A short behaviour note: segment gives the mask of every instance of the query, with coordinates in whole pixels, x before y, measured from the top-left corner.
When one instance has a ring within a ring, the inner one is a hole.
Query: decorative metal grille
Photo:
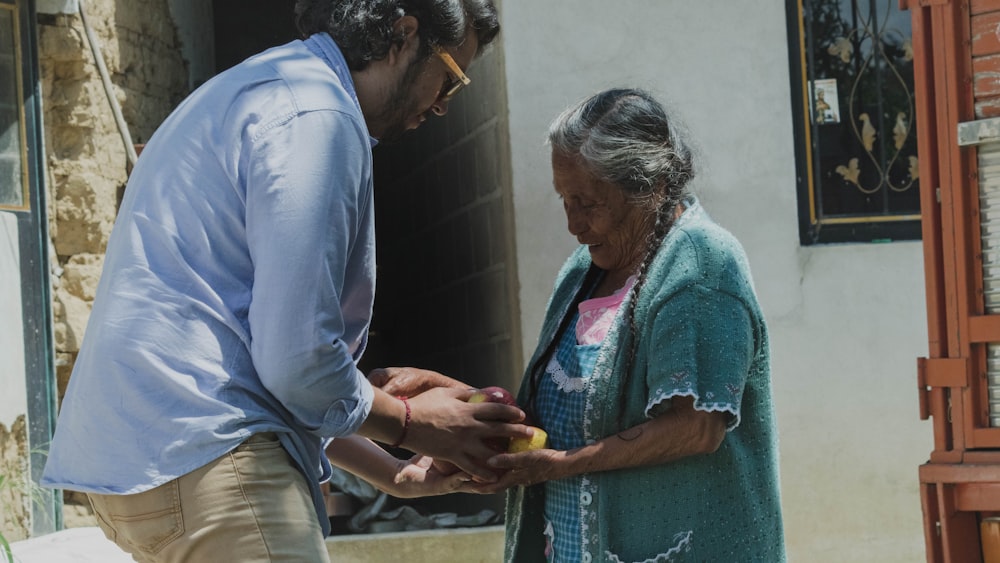
[[[838,225],[846,240],[876,240],[919,237],[919,178],[913,94],[913,54],[909,14],[898,10],[898,0],[801,0],[797,1],[801,57],[801,89],[804,99],[801,131],[806,149],[799,156],[807,160],[801,183],[800,197],[808,198],[807,217],[803,217],[812,242],[823,242],[822,231]],[[907,229],[899,226],[909,221]]]

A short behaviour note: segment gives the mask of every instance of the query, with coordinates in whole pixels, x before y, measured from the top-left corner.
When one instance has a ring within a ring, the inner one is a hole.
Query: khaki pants
[[[130,495],[88,494],[98,522],[106,536],[141,563],[293,562],[330,562],[305,478],[271,432],[253,436],[235,449],[199,469],[149,491]]]

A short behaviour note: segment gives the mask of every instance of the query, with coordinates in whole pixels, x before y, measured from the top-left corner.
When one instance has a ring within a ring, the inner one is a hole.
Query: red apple
[[[518,406],[514,397],[511,393],[502,387],[494,386],[489,386],[475,391],[466,402],[473,403],[482,403],[486,402],[503,404],[516,407]],[[498,452],[504,452],[507,448],[509,442],[509,438],[498,438],[484,441],[487,445]]]
[[[504,388],[496,386],[490,386],[476,391],[468,400],[469,403],[491,402],[504,404],[520,408],[512,394]],[[538,426],[526,411],[525,418],[522,423],[529,426]]]
[[[477,403],[486,402],[499,403],[514,406],[518,406],[514,397],[511,393],[502,387],[495,386],[491,386],[477,390],[468,400],[469,403]]]
[[[518,406],[514,397],[508,390],[498,386],[489,386],[481,389],[477,389],[467,400],[468,403],[498,403],[516,407]],[[452,474],[459,470],[458,467],[448,461],[434,459],[433,465],[435,469],[443,474],[448,475]],[[503,452],[507,450],[510,439],[506,438],[498,438],[484,441],[486,444],[497,452]]]

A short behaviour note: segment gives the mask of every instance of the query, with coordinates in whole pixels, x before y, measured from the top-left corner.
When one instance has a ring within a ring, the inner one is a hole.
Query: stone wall
[[[4,424],[0,423],[0,533],[8,541],[14,541],[26,538],[30,529],[29,492],[26,476],[28,451],[27,446],[27,428],[25,416],[21,414],[14,422],[9,430]]]
[[[39,56],[47,164],[48,210],[50,235],[53,243],[53,310],[59,399],[64,393],[84,332],[103,263],[103,256],[127,177],[128,165],[125,146],[118,128],[80,15],[38,16]],[[86,18],[96,37],[133,143],[143,143],[187,93],[188,76],[167,0],[91,0],[85,3]],[[79,495],[67,495],[67,522],[71,525],[73,512],[81,512]]]
[[[127,177],[128,166],[125,148],[79,15],[39,16],[39,55],[48,167],[50,233],[59,267],[54,278],[54,313],[58,375],[61,397],[81,341],[103,261],[103,255]],[[144,143],[163,119],[187,93],[187,72],[166,0],[98,0],[85,3],[86,13],[114,85],[114,94],[119,103],[134,143]]]

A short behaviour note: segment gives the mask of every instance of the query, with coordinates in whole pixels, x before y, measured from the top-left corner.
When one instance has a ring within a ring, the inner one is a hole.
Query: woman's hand
[[[486,466],[501,472],[497,481],[492,483],[462,485],[461,491],[491,493],[518,485],[529,485],[580,474],[668,463],[690,456],[712,454],[725,438],[728,413],[699,411],[694,408],[692,397],[673,397],[670,410],[648,421],[588,445],[566,451],[546,449],[492,456]]]
[[[550,449],[540,449],[525,452],[500,454],[488,459],[487,466],[499,471],[499,480],[492,483],[480,483],[473,481],[460,483],[459,492],[465,492],[487,494],[498,492],[516,486],[526,486],[569,476],[566,463],[568,452]]]
[[[435,371],[409,367],[387,367],[372,370],[367,377],[372,385],[381,389],[390,395],[412,397],[433,388],[446,387],[465,389],[471,388],[462,382]]]

